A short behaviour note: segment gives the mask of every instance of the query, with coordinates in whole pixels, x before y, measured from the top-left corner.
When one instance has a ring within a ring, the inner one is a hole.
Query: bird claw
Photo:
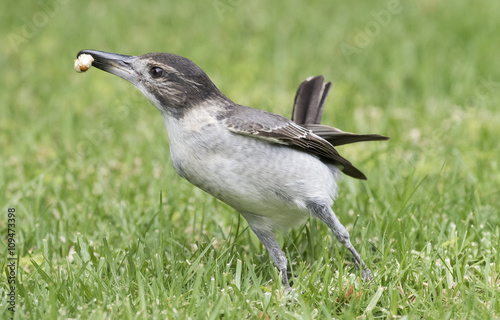
[[[363,268],[362,273],[362,279],[366,281],[370,281],[373,280],[373,276],[371,270],[368,268]]]

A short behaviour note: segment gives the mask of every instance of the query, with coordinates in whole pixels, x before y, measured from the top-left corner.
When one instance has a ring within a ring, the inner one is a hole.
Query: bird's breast
[[[324,199],[329,202],[335,195],[337,187],[333,172],[315,156],[281,145],[256,138],[230,132],[224,125],[208,112],[201,112],[190,117],[188,113],[182,119],[164,118],[169,138],[171,158],[175,169],[183,178],[241,212],[250,212],[266,216],[272,216],[278,219],[277,212],[289,212],[301,207],[309,199]]]

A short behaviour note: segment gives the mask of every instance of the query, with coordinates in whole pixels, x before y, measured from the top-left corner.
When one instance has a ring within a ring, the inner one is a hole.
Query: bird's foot
[[[286,286],[286,288],[284,285],[283,290],[285,294],[291,294],[294,290],[294,288],[290,286]]]
[[[373,279],[372,272],[368,267],[364,267],[362,271],[362,276],[363,280],[368,281],[374,280]]]

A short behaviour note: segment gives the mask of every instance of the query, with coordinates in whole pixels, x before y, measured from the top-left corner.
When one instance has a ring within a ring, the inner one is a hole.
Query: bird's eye
[[[165,72],[162,68],[158,67],[152,67],[149,72],[153,79],[154,78],[159,78],[164,76],[165,74]]]

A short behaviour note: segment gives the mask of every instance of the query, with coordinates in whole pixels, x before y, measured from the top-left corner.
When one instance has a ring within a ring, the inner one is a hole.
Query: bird
[[[280,273],[283,287],[290,288],[287,270],[287,259],[276,238],[277,231],[285,231],[303,224],[311,217],[319,219],[329,227],[338,241],[351,252],[355,265],[365,280],[373,280],[373,275],[352,244],[348,232],[331,209],[338,192],[338,181],[342,179],[342,173],[357,179],[366,180],[366,176],[338,152],[334,146],[363,141],[390,139],[377,134],[359,135],[320,124],[325,101],[331,87],[331,82],[325,83],[323,76],[308,78],[300,86],[294,100],[292,119],[270,112],[237,104],[221,92],[202,69],[189,59],[170,53],[149,53],[138,56],[125,55],[94,50],[81,50],[76,56],[89,55],[93,57],[92,66],[127,80],[140,90],[159,111],[167,131],[172,164],[177,173],[192,184],[233,208],[246,219],[250,228],[268,251]]]

